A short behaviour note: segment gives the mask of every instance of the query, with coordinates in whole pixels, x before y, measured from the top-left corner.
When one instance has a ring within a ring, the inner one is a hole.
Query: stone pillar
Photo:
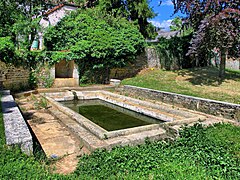
[[[79,77],[78,66],[75,62],[74,64],[73,75],[73,77],[76,82],[77,87],[79,84]]]
[[[55,65],[51,67],[50,72],[50,77],[53,79],[55,79]]]

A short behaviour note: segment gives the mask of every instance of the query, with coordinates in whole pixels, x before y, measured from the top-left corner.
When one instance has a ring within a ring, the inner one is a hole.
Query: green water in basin
[[[112,131],[117,130],[129,128],[141,126],[152,124],[161,123],[162,121],[143,115],[135,112],[107,102],[100,100],[79,100],[77,101],[70,101],[62,102],[63,104],[78,113],[82,115],[96,124],[108,131]]]

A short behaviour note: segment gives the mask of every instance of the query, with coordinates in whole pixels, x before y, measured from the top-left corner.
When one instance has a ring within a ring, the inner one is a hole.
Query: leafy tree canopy
[[[193,30],[194,29],[190,26],[185,26],[185,23],[184,25],[183,21],[180,17],[176,17],[171,21],[170,30],[171,31],[179,31],[181,36],[187,36],[191,34],[192,34]]]
[[[190,49],[188,53],[191,54],[196,54],[200,57],[204,57],[204,54],[209,53],[214,48],[220,49],[222,57],[221,59],[220,74],[221,78],[224,74],[225,60],[225,56],[226,52],[230,49],[234,52],[239,53],[240,36],[240,0],[172,0],[174,4],[175,13],[179,11],[187,15],[187,19],[186,23],[188,23],[194,28],[195,32],[192,40]]]
[[[182,21],[180,17],[177,17],[173,19],[170,26],[170,30],[172,31],[176,31],[181,30],[182,26]]]
[[[51,54],[51,58],[56,62],[63,59],[77,61],[81,65],[85,64],[85,68],[100,69],[108,69],[112,67],[121,66],[126,65],[124,64],[143,49],[145,42],[143,37],[134,24],[122,18],[114,18],[111,16],[103,16],[100,11],[96,11],[96,9],[88,9],[84,11],[80,10],[72,13],[64,18],[55,26],[48,29],[44,36],[45,41],[45,45],[48,51],[53,51]]]
[[[149,5],[149,0],[98,0],[99,2],[99,6],[102,12],[113,15],[115,17],[123,17],[127,19],[127,20],[134,21],[139,28],[139,30],[145,38],[152,38],[156,35],[154,34],[155,30],[152,24],[147,21],[147,19],[155,17],[156,14],[154,13],[152,8]]]
[[[11,63],[17,65],[25,65],[29,64],[25,58],[27,53],[31,53],[29,52],[30,46],[39,26],[39,19],[37,18],[47,7],[46,1],[42,0],[37,1],[27,0],[6,0],[0,2],[0,17],[1,15],[0,22],[0,52],[1,50],[0,60],[7,63]]]

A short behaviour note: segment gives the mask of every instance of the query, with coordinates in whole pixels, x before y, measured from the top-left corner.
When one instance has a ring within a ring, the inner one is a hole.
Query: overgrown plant
[[[37,66],[33,69],[31,70],[29,78],[29,83],[33,88],[38,86],[39,87],[43,87],[48,88],[52,87],[52,86],[54,82],[54,78],[51,77],[51,64],[50,66],[48,62],[39,62]]]
[[[159,38],[159,42],[153,44],[153,47],[155,47],[157,51],[160,61],[161,67],[168,70],[172,70],[186,68],[194,67],[195,66],[195,62],[191,61],[191,60],[186,54],[188,50],[189,42],[190,41],[192,36],[190,35],[186,36],[179,36],[181,37],[175,36],[169,39],[163,38]]]
[[[51,51],[46,55],[50,56],[51,62],[49,63],[56,63],[63,59],[67,60],[74,60],[79,66],[80,79],[88,71],[95,75],[94,79],[98,83],[104,83],[108,82],[110,69],[114,67],[122,67],[129,61],[133,61],[135,56],[142,51],[145,45],[145,42],[143,37],[134,24],[122,18],[115,18],[109,15],[103,16],[101,12],[96,10],[89,9],[70,13],[72,14],[63,18],[55,27],[50,27],[45,34],[45,45],[48,51]]]
[[[75,174],[80,175],[87,175],[91,178],[94,178],[96,174],[99,179],[112,178],[116,177],[121,178],[125,177],[134,178],[139,177],[155,179],[218,179],[240,179],[240,166],[239,168],[240,159],[230,152],[237,150],[240,144],[239,138],[237,138],[239,127],[235,127],[231,125],[226,125],[218,124],[212,127],[206,128],[199,124],[197,124],[192,127],[186,127],[180,133],[180,138],[172,142],[163,142],[161,141],[152,143],[148,141],[143,145],[140,145],[136,147],[130,147],[116,148],[111,151],[99,150],[95,152],[90,156],[84,156],[80,161]],[[228,138],[224,139],[229,132],[233,142],[227,140]],[[218,139],[217,134],[222,133],[225,135]],[[236,134],[230,133],[233,130]]]
[[[34,105],[36,109],[47,109],[48,107],[48,101],[43,97],[39,98],[39,99],[35,97],[34,99],[35,99]]]

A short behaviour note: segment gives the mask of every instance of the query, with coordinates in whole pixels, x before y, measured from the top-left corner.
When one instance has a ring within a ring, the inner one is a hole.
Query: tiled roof
[[[60,4],[47,11],[44,15],[48,15],[59,9],[64,6],[64,4]]]
[[[170,37],[178,36],[180,33],[180,31],[159,31],[156,33],[158,33],[157,37],[154,39],[148,39],[145,41],[150,42],[158,42],[159,41],[158,38],[162,37],[168,39],[172,38]]]
[[[73,4],[69,4],[63,3],[61,4],[60,4],[56,6],[49,10],[45,13],[43,14],[46,16],[61,8],[66,5],[69,6],[80,7]]]

